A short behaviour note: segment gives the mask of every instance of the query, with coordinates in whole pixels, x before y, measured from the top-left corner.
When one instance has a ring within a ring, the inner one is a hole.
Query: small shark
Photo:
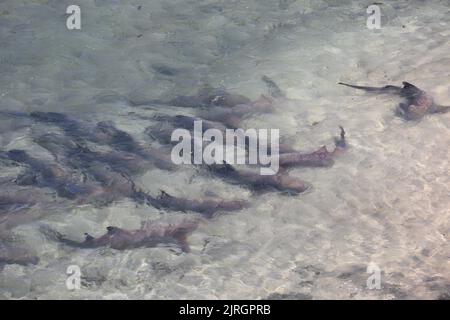
[[[222,107],[231,108],[237,105],[249,103],[251,101],[247,97],[237,94],[233,94],[221,89],[214,88],[207,85],[205,88],[200,89],[196,95],[188,96],[183,95],[175,97],[176,98],[166,101],[161,100],[139,101],[128,100],[131,106],[154,105],[152,104],[188,108],[201,108]]]
[[[0,239],[0,272],[5,265],[9,264],[30,265],[30,264],[34,265],[39,262],[39,258],[31,254],[25,249],[7,241]]]
[[[58,196],[69,199],[74,199],[81,196],[85,196],[96,191],[97,187],[94,185],[90,185],[83,182],[81,177],[78,179],[74,179],[74,175],[76,171],[70,170],[54,163],[50,163],[31,157],[25,150],[11,150],[7,152],[0,152],[0,157],[10,159],[10,160],[27,166],[26,172],[18,176],[15,181],[19,185],[35,185],[41,187],[47,187],[53,189],[57,192]]]
[[[347,146],[346,137],[345,138],[346,133],[343,127],[340,127],[340,136],[335,138],[335,149],[331,152],[327,150],[326,146],[323,146],[319,149],[311,153],[290,152],[281,154],[279,156],[279,164],[280,168],[285,168],[298,166],[309,167],[328,167],[334,165],[334,157],[341,154],[346,150]]]
[[[24,265],[37,264],[39,259],[20,243],[12,231],[15,227],[32,222],[40,218],[48,211],[44,209],[51,207],[51,199],[42,190],[29,188],[23,188],[16,185],[3,183],[0,198],[0,272],[6,264],[15,264]],[[39,201],[43,201],[46,208],[40,207],[39,210],[31,210]]]
[[[224,133],[227,127],[222,124],[218,122],[209,121],[201,118],[192,116],[180,115],[171,116],[163,114],[156,114],[153,118],[159,122],[166,123],[175,128],[180,128],[185,129],[190,131],[194,129],[194,125],[195,121],[202,121],[202,128],[203,132],[209,129],[217,129]]]
[[[175,197],[162,190],[158,197],[153,197],[145,193],[141,194],[141,197],[148,203],[158,209],[167,209],[182,212],[196,212],[202,214],[203,217],[211,219],[216,212],[225,211],[233,211],[240,210],[248,206],[248,202],[244,200],[237,200],[207,199],[205,200],[189,199]]]
[[[271,191],[276,190],[290,194],[297,194],[302,193],[311,188],[310,184],[294,177],[292,177],[285,173],[278,173],[274,175],[263,175],[247,170],[238,170],[229,164],[225,163],[220,165],[214,164],[208,166],[210,172],[219,176],[229,182],[246,186],[254,191]]]
[[[173,145],[178,143],[178,141],[172,141],[171,138],[172,132],[176,129],[184,129],[189,131],[192,133],[194,129],[194,123],[197,121],[201,121],[202,125],[201,128],[203,133],[209,129],[216,129],[220,131],[225,137],[225,134],[227,127],[222,124],[222,123],[211,121],[206,120],[198,117],[182,115],[177,115],[173,116],[164,114],[157,114],[151,118],[159,122],[159,126],[155,127],[150,127],[146,128],[145,133],[153,139],[164,145]]]
[[[166,102],[157,100],[143,103],[131,103],[132,105],[153,104],[159,104],[167,106],[198,108],[202,109],[197,114],[203,119],[221,123],[228,128],[239,128],[244,117],[250,114],[259,113],[265,113],[273,111],[273,99],[262,95],[256,101],[252,101],[248,98],[244,96],[236,94],[231,94],[224,90],[208,87],[199,91],[198,95],[190,96],[179,96],[172,100]],[[263,80],[269,88],[269,92],[273,98],[279,97],[284,94],[271,79],[263,76]]]
[[[158,223],[146,224],[142,224],[141,229],[132,230],[128,230],[113,226],[108,226],[105,234],[96,238],[85,232],[85,241],[80,242],[66,238],[58,232],[47,228],[40,229],[48,237],[69,246],[83,249],[90,248],[109,247],[118,250],[124,250],[145,247],[156,247],[162,244],[174,244],[180,248],[183,252],[189,252],[190,248],[186,237],[195,230],[199,226],[199,221],[182,221],[184,222],[173,224],[162,224]]]
[[[218,122],[222,123],[224,125],[228,128],[234,129],[241,128],[242,121],[250,114],[261,113],[268,113],[274,111],[274,102],[273,98],[261,95],[257,100],[243,104],[236,105],[232,108],[211,108],[204,111],[200,113],[201,117],[207,120]]]
[[[93,151],[82,142],[78,141],[60,134],[48,133],[33,138],[33,141],[51,153],[58,162],[69,163],[71,167],[80,168],[88,167],[90,163],[97,162],[103,163],[107,165],[117,172],[121,172],[132,175],[139,173],[149,168],[145,161],[138,155],[129,152],[112,150],[113,151]]]
[[[429,94],[410,83],[407,82],[403,82],[403,87],[389,85],[382,87],[372,87],[355,85],[339,82],[339,84],[353,88],[363,90],[367,92],[383,94],[392,94],[404,98],[404,101],[400,103],[396,111],[397,114],[407,120],[416,120],[420,119],[427,114],[441,113],[450,112],[450,106],[444,106],[436,104],[433,99]]]
[[[130,154],[135,154],[136,159],[140,158],[150,162],[156,167],[163,170],[172,170],[174,167],[169,158],[161,154],[160,150],[149,150],[140,145],[129,133],[116,128],[113,122],[109,121],[104,121],[98,122],[95,126],[73,119],[65,114],[54,112],[36,112],[30,113],[30,117],[34,120],[42,123],[54,125],[62,130],[66,136],[71,138],[75,142],[82,145],[87,141],[109,146],[118,152],[122,152]]]
[[[27,224],[37,220],[49,214],[52,214],[56,209],[60,212],[70,208],[74,202],[70,199],[55,197],[54,194],[43,188],[31,186],[19,186],[11,180],[6,183],[2,183],[0,190],[0,239],[9,234],[11,230],[20,225]]]

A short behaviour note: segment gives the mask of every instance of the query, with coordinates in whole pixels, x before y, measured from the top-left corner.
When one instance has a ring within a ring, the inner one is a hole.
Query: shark
[[[4,267],[4,266],[8,264],[29,265],[36,265],[39,261],[38,257],[32,254],[26,249],[20,246],[15,243],[7,241],[0,239],[0,272]]]
[[[51,163],[32,157],[24,150],[15,149],[5,152],[0,152],[0,157],[9,159],[20,164],[25,165],[27,169],[14,180],[19,185],[25,186],[33,185],[41,187],[47,187],[53,189],[61,197],[70,199],[74,199],[78,197],[82,197],[97,191],[98,187],[94,184],[85,183],[81,174],[73,170],[70,170],[56,163]]]
[[[149,195],[145,193],[142,196],[147,203],[158,209],[167,209],[180,212],[195,212],[199,213],[206,218],[212,218],[216,212],[222,212],[237,211],[248,207],[248,201],[239,199],[232,200],[212,199],[198,200],[200,199],[187,199],[173,196],[163,190],[161,190],[159,195],[155,197]]]
[[[30,113],[30,117],[34,120],[43,123],[52,125],[61,129],[67,137],[69,137],[78,144],[86,144],[86,140],[97,144],[109,146],[116,151],[125,154],[134,154],[135,160],[142,162],[147,161],[156,167],[163,170],[172,170],[175,168],[170,161],[169,157],[164,155],[160,150],[153,150],[146,148],[141,145],[128,133],[122,130],[118,129],[112,121],[101,121],[93,125],[74,119],[66,114],[55,112],[44,112],[36,111]]]
[[[86,249],[92,249],[102,247],[109,247],[118,250],[126,250],[144,247],[156,247],[162,245],[174,245],[181,249],[185,253],[190,252],[190,248],[187,239],[188,235],[198,228],[199,220],[195,221],[184,221],[176,223],[167,224],[157,223],[143,223],[139,229],[129,230],[114,226],[107,226],[106,233],[98,237],[95,237],[87,233],[84,234],[85,240],[80,242],[66,237],[57,231],[47,228],[41,228],[44,234],[49,238],[71,247]]]
[[[436,114],[450,112],[450,106],[443,106],[435,103],[431,95],[411,83],[404,81],[401,88],[400,86],[388,85],[381,87],[375,87],[355,85],[339,82],[338,84],[376,94],[388,94],[402,97],[404,101],[399,104],[396,110],[396,114],[402,117],[406,120],[418,120],[429,114]]]
[[[60,161],[66,166],[82,171],[93,180],[98,181],[103,189],[102,196],[106,197],[104,201],[108,202],[127,197],[139,203],[144,203],[149,204],[157,208],[162,208],[185,212],[192,211],[206,215],[210,215],[220,210],[226,211],[237,210],[241,208],[235,204],[241,201],[213,199],[201,201],[203,200],[179,198],[172,196],[168,196],[164,193],[156,198],[136,187],[135,183],[127,172],[118,170],[114,166],[110,161],[101,161],[102,155],[92,151],[87,147],[78,145],[68,138],[64,136],[56,134],[46,134],[36,138],[35,141],[44,148],[48,150],[57,157],[59,156]]]
[[[297,194],[305,192],[311,188],[311,184],[294,177],[290,176],[284,172],[280,172],[274,175],[261,175],[258,173],[248,170],[239,170],[225,162],[222,164],[213,164],[208,166],[209,172],[210,172],[233,184],[237,184],[245,186],[256,192],[274,191],[278,191],[289,194]]]
[[[239,94],[233,94],[223,89],[215,88],[210,86],[206,86],[200,89],[195,95],[181,95],[169,100],[162,100],[136,101],[130,99],[129,102],[131,106],[153,105],[165,105],[184,108],[203,108],[222,107],[231,108],[237,105],[242,104],[249,103],[251,99]]]
[[[294,152],[289,152],[283,153],[279,155],[279,164],[280,168],[299,167],[331,167],[334,163],[334,158],[344,153],[348,146],[346,139],[346,133],[343,127],[340,125],[340,133],[339,137],[335,137],[335,147],[333,151],[328,151],[327,147],[325,146],[320,147],[319,149],[315,151],[310,153]]]

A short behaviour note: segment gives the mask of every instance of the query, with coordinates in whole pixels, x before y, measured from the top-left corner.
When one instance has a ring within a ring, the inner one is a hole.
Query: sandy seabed
[[[450,297],[450,147],[450,114],[428,116],[417,122],[406,122],[393,113],[398,100],[387,96],[375,96],[336,85],[339,81],[380,86],[408,81],[429,92],[438,103],[450,105],[449,1],[381,1],[381,30],[369,30],[366,26],[368,2],[309,0],[227,0],[77,1],[81,8],[82,29],[69,31],[66,27],[66,8],[73,1],[47,0],[6,0],[0,2],[0,111],[58,111],[89,122],[110,120],[143,143],[148,143],[142,132],[151,124],[146,118],[157,112],[194,114],[195,110],[152,106],[135,108],[130,104],[194,93],[202,86],[211,85],[255,99],[267,91],[260,78],[267,74],[285,91],[288,99],[278,104],[275,113],[250,116],[244,122],[247,128],[280,128],[283,136],[298,150],[311,151],[324,144],[331,148],[339,125],[345,126],[350,148],[331,168],[296,168],[289,173],[314,184],[313,191],[297,196],[286,196],[275,193],[253,196],[247,189],[203,175],[188,167],[174,173],[152,168],[135,180],[150,193],[162,189],[179,196],[197,198],[209,195],[225,198],[249,198],[252,206],[238,212],[219,215],[190,235],[191,253],[178,255],[168,248],[146,248],[122,251],[110,249],[80,250],[68,248],[46,239],[39,230],[42,225],[49,225],[78,240],[85,231],[98,236],[109,224],[136,229],[142,221],[163,218],[172,219],[179,215],[123,200],[107,207],[88,206],[40,208],[49,211],[40,220],[14,228],[14,235],[40,256],[39,264],[30,266],[6,265],[0,273],[0,299],[243,299],[282,298],[315,299],[433,299]],[[3,150],[24,149],[43,157],[50,156],[32,142],[33,134],[57,129],[38,126],[30,128],[1,115],[0,120],[0,145]],[[66,267],[77,264],[82,269],[82,288],[71,292],[66,287]],[[373,261],[382,271],[382,290],[368,290],[366,268]],[[2,178],[10,173],[2,169]]]

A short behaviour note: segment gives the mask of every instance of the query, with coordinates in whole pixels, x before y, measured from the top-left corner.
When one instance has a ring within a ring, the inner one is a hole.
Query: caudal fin
[[[357,89],[363,90],[367,92],[380,93],[389,93],[398,94],[401,92],[402,88],[400,87],[389,85],[382,87],[378,87],[362,86],[349,84],[341,82],[338,83],[338,84],[346,86]]]

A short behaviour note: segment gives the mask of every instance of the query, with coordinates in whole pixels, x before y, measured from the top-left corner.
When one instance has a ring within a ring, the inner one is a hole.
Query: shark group
[[[24,149],[0,150],[0,165],[19,169],[18,175],[0,180],[0,265],[13,263],[24,264],[36,264],[40,259],[10,242],[12,231],[16,226],[38,220],[45,214],[44,206],[51,204],[62,204],[66,207],[81,205],[106,206],[126,198],[142,206],[151,206],[159,210],[199,215],[204,219],[211,220],[217,213],[243,210],[250,205],[248,199],[224,199],[207,197],[203,199],[190,199],[173,195],[163,190],[155,196],[136,185],[134,178],[153,168],[169,171],[177,170],[168,153],[171,131],[176,128],[192,130],[195,121],[202,120],[204,130],[213,128],[223,132],[227,129],[241,127],[243,119],[255,114],[274,112],[274,101],[286,98],[283,92],[273,80],[265,76],[261,79],[267,84],[269,94],[252,101],[243,95],[233,94],[221,89],[206,87],[193,96],[179,96],[167,101],[151,101],[151,103],[179,108],[192,108],[198,111],[192,116],[180,114],[173,115],[157,113],[151,118],[159,125],[147,127],[144,134],[158,143],[157,147],[144,145],[128,133],[120,129],[111,121],[92,122],[78,119],[65,113],[36,111],[24,112],[2,111],[0,115],[20,123],[20,128],[38,126],[44,126],[48,130],[31,134],[31,141],[47,153],[47,157],[41,158]],[[335,150],[330,152],[324,147],[310,153],[296,151],[287,144],[280,145],[280,172],[270,176],[259,175],[250,168],[242,169],[227,163],[218,163],[211,165],[201,165],[198,172],[207,176],[213,175],[229,183],[249,189],[256,195],[262,192],[279,192],[291,195],[303,193],[311,188],[311,184],[289,174],[289,168],[296,166],[324,167],[332,165],[335,157],[346,148],[344,129],[342,127],[340,137],[335,140]],[[126,230],[119,227],[108,227],[107,233],[99,237],[87,235],[84,242],[72,241],[55,230],[46,229],[45,235],[59,243],[79,248],[93,248],[105,246],[120,250],[161,245],[176,245],[185,252],[189,251],[186,237],[199,225],[184,220],[168,225],[150,223],[138,230]]]
[[[216,129],[222,132],[242,127],[244,119],[253,115],[273,112],[277,101],[287,99],[283,90],[269,77],[263,75],[262,80],[268,88],[268,95],[262,95],[254,101],[242,95],[229,93],[225,90],[207,87],[192,96],[179,96],[166,101],[160,100],[136,103],[129,101],[134,108],[149,104],[170,107],[171,111],[180,108],[194,110],[194,115],[177,114],[157,113],[149,118],[158,125],[149,126],[143,133],[154,143],[150,146],[145,145],[110,121],[83,121],[63,113],[35,111],[29,113],[1,111],[0,117],[12,118],[20,123],[20,128],[35,125],[39,125],[54,129],[32,135],[31,140],[48,154],[44,160],[25,149],[0,150],[0,166],[16,168],[20,173],[0,180],[0,266],[7,264],[36,264],[40,259],[28,253],[26,249],[14,244],[10,239],[16,226],[40,219],[45,213],[45,205],[60,203],[67,207],[81,205],[106,206],[126,198],[142,206],[151,206],[159,210],[197,215],[204,221],[212,219],[216,213],[242,210],[250,205],[248,199],[225,199],[206,197],[202,199],[190,199],[170,194],[163,189],[156,196],[137,186],[133,179],[153,168],[174,172],[177,168],[170,160],[171,133],[176,127],[192,131],[195,121],[203,120],[203,130]],[[255,196],[263,192],[277,192],[290,195],[298,195],[311,189],[312,184],[289,174],[291,167],[331,167],[338,156],[347,150],[348,145],[344,128],[340,126],[340,132],[334,141],[334,149],[330,151],[324,145],[311,152],[304,152],[293,149],[289,144],[281,144],[279,150],[280,171],[273,175],[266,176],[255,173],[251,167],[243,169],[225,162],[199,166],[197,172],[206,176],[214,176],[228,183],[249,189]],[[85,233],[85,241],[71,240],[55,230],[46,227],[43,232],[48,238],[61,244],[81,249],[93,249],[104,246],[119,250],[166,245],[176,246],[183,252],[189,252],[188,236],[198,227],[200,220],[183,220],[175,224],[147,223],[139,229],[129,230],[114,226],[108,226],[106,234],[96,237]],[[450,107],[436,104],[428,93],[405,81],[402,87],[390,85],[382,87],[370,87],[339,83],[346,86],[372,93],[398,95],[404,99],[397,109],[397,114],[408,120],[417,120],[428,114],[450,112]]]

